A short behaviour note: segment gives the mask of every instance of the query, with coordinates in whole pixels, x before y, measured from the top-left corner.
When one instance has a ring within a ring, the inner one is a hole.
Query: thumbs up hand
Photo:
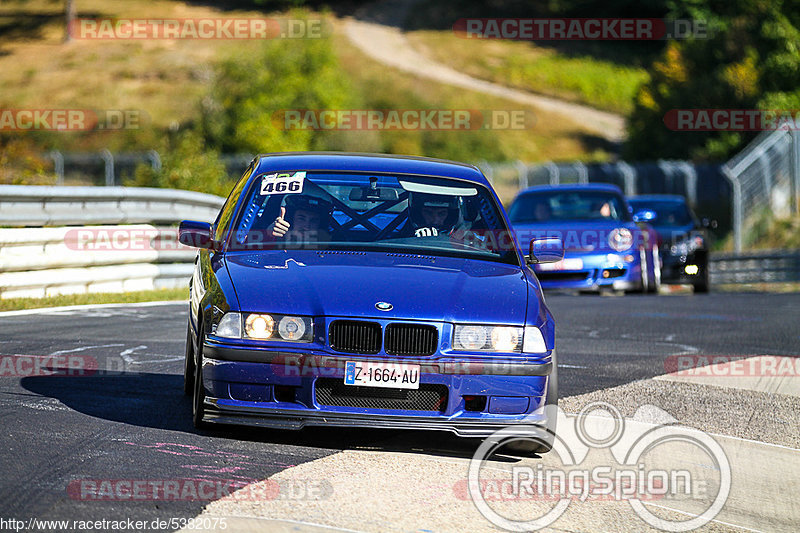
[[[281,207],[279,217],[273,222],[268,230],[269,234],[275,237],[282,237],[286,234],[290,227],[290,224],[284,219],[286,211],[286,207]]]

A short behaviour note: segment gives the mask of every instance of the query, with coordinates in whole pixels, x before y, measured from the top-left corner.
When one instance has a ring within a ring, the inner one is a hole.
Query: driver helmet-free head
[[[295,221],[295,214],[299,211],[304,211],[319,215],[320,229],[324,229],[328,227],[333,213],[333,203],[325,199],[316,196],[293,194],[295,195],[287,195],[285,200],[286,214],[285,218],[293,225]]]
[[[409,216],[411,223],[415,228],[428,227],[434,227],[440,231],[451,231],[461,220],[460,198],[456,196],[421,193],[409,193]]]

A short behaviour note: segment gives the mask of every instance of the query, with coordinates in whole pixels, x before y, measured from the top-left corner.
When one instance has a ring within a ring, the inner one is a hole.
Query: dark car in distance
[[[661,272],[661,281],[665,284],[691,284],[695,292],[704,293],[709,291],[709,244],[707,230],[709,223],[705,220],[701,223],[689,207],[684,197],[677,195],[643,195],[627,198],[632,207],[635,221],[645,222],[657,232],[662,263]]]

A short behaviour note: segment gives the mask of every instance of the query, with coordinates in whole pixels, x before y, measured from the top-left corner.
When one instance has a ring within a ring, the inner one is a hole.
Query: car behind
[[[534,265],[534,269],[544,289],[575,289],[581,291],[605,291],[656,292],[660,284],[660,260],[654,232],[646,225],[633,220],[629,207],[620,189],[614,185],[593,183],[580,185],[534,186],[519,192],[509,208],[509,218],[516,232],[521,246],[532,238],[552,237],[561,239],[565,248],[564,260],[556,263]]]
[[[635,219],[649,224],[658,235],[660,255],[662,260],[662,282],[669,284],[691,284],[695,292],[704,293],[709,291],[709,258],[707,226],[702,224],[688,206],[684,197],[676,195],[642,195],[628,198],[633,209]]]

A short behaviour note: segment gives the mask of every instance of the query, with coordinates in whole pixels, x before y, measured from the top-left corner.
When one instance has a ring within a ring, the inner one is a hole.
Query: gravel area
[[[782,445],[800,449],[800,397],[688,383],[679,383],[648,379],[585,394],[559,399],[559,407],[569,413],[577,413],[587,404],[598,401],[606,402],[616,407],[623,416],[631,418],[640,406],[653,405],[669,413],[680,423],[706,432]]]

